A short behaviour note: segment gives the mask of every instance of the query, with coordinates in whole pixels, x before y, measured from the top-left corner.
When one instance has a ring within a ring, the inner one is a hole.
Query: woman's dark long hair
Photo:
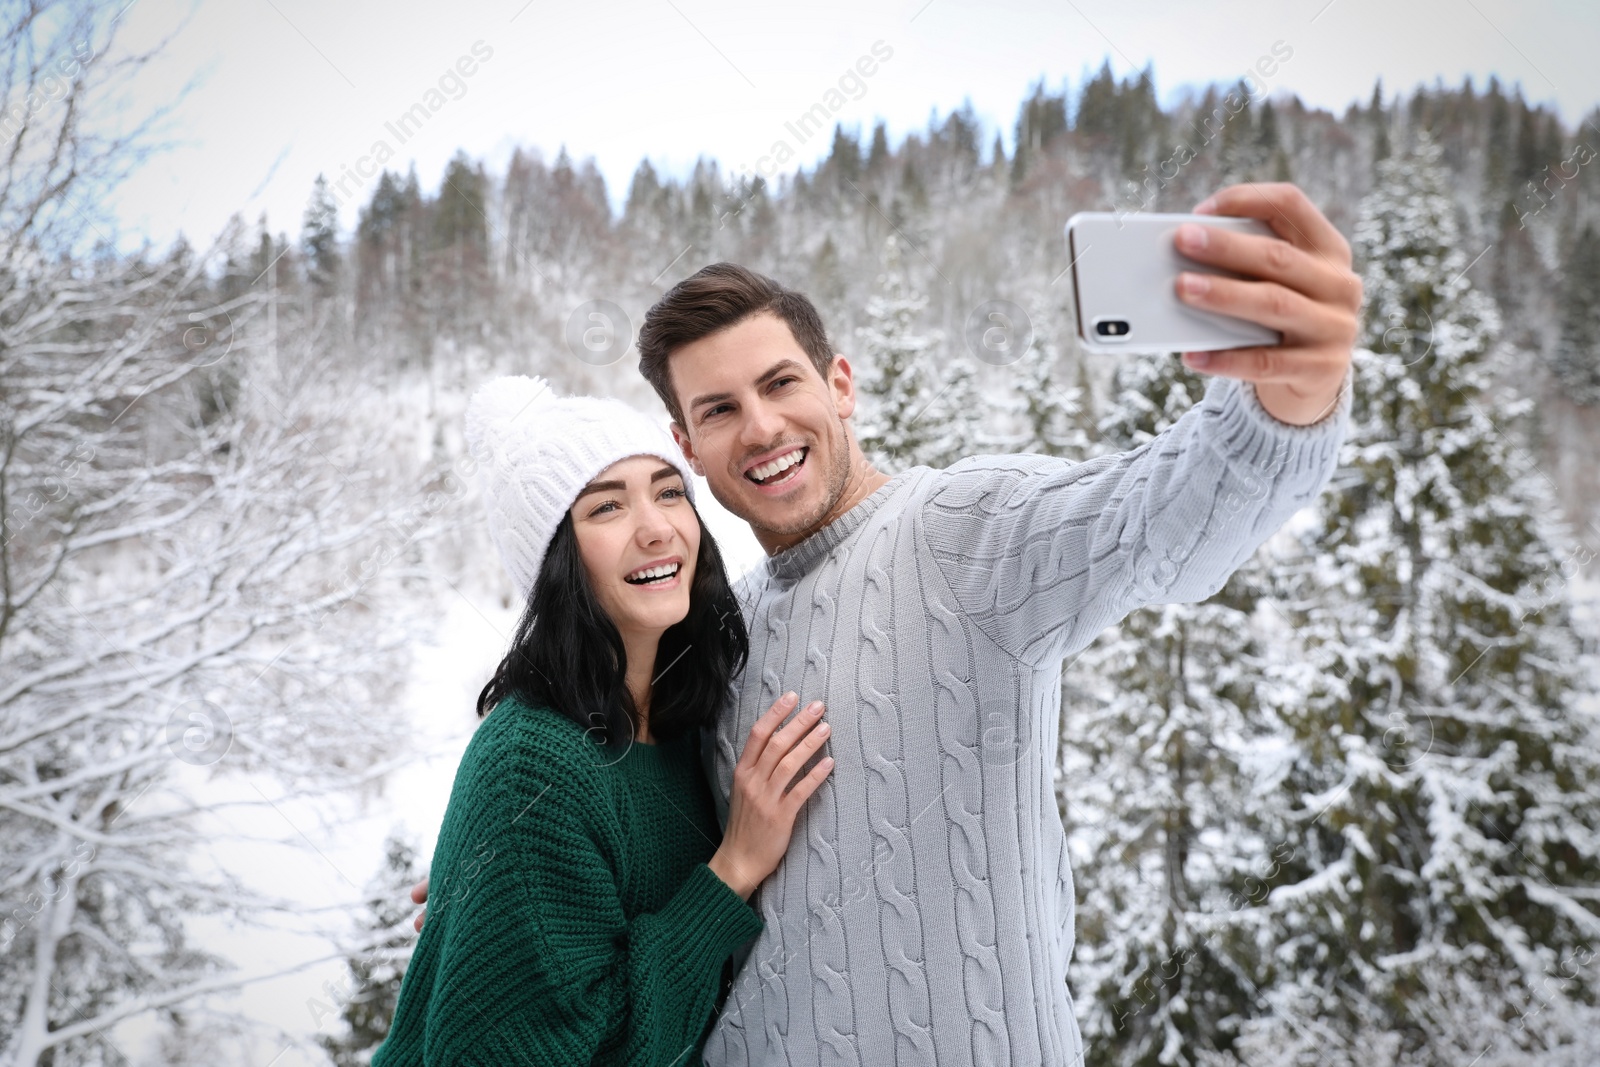
[[[619,631],[595,595],[581,558],[570,512],[556,528],[510,649],[478,697],[477,710],[481,719],[508,695],[532,706],[548,707],[573,720],[602,743],[629,742],[638,734],[638,711],[625,683],[626,651]],[[649,717],[650,735],[669,741],[696,727],[711,727],[748,655],[748,635],[716,542],[701,521],[699,545],[687,616],[664,632],[658,646]]]

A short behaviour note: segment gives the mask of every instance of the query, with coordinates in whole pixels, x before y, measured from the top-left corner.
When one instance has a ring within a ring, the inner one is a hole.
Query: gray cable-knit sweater
[[[1082,463],[1029,455],[975,456],[942,471],[921,467],[902,472],[831,525],[760,565],[739,584],[752,644],[736,704],[719,725],[710,756],[721,799],[729,794],[733,766],[755,719],[786,689],[826,701],[835,768],[801,814],[784,861],[753,898],[766,925],[745,960],[704,1051],[707,1065],[1077,1065],[1082,1045],[1065,979],[1074,937],[1074,893],[1054,788],[1062,663],[1138,606],[1207,599],[1291,514],[1311,501],[1330,477],[1348,421],[1348,390],[1334,414],[1312,427],[1288,427],[1265,412],[1249,385],[1218,377],[1197,406],[1160,436],[1135,450]]]

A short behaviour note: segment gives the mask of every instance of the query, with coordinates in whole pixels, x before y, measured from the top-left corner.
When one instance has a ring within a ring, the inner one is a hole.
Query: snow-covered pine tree
[[[919,319],[928,299],[911,288],[897,237],[892,234],[885,243],[884,265],[877,292],[866,304],[867,323],[857,329],[859,357],[861,361],[860,391],[864,409],[857,419],[858,441],[869,460],[882,469],[894,471],[929,462],[933,453],[944,450],[937,413],[928,408],[937,399],[940,385],[932,372],[931,355],[943,342],[940,334],[920,328]]]
[[[319,1033],[317,1040],[338,1067],[359,1067],[370,1061],[371,1054],[387,1035],[397,1003],[401,982],[416,939],[408,924],[413,910],[407,905],[409,888],[420,879],[416,850],[399,835],[391,834],[385,843],[385,864],[367,887],[367,915],[361,923],[362,944],[350,953],[345,983],[331,1002],[320,999],[313,1002],[313,1014],[319,1018],[336,1010],[346,1027],[337,1037]]]
[[[1436,147],[1424,140],[1414,153],[1380,163],[1378,185],[1363,203],[1355,239],[1368,299],[1365,351],[1359,352],[1344,493],[1328,500],[1304,539],[1293,616],[1315,686],[1304,706],[1285,712],[1297,744],[1278,793],[1279,826],[1269,835],[1287,845],[1286,878],[1260,906],[1263,998],[1236,1051],[1244,1062],[1267,1064],[1594,1064],[1600,1056],[1594,1004],[1600,935],[1600,762],[1593,677],[1583,678],[1569,607],[1568,576],[1586,560],[1568,548],[1541,477],[1507,437],[1527,405],[1493,393],[1485,364],[1495,337],[1497,311],[1467,278],[1470,249],[1463,246]]]
[[[928,441],[916,461],[934,467],[946,467],[981,450],[983,406],[975,368],[964,355],[948,355],[935,395],[921,413],[914,416],[915,423],[929,425]]]
[[[1032,323],[1033,341],[1031,349],[1011,368],[1016,375],[1011,397],[1010,412],[1022,433],[1015,446],[1016,451],[1077,459],[1085,458],[1089,453],[1089,439],[1084,427],[1085,413],[1083,387],[1066,384],[1063,378],[1060,349],[1048,324],[1037,321]]]
[[[1227,1050],[1257,994],[1246,916],[1280,872],[1285,852],[1261,833],[1253,786],[1283,742],[1277,708],[1299,697],[1274,671],[1272,615],[1264,603],[1269,575],[1260,557],[1249,560],[1219,593],[1204,603],[1168,605],[1136,611],[1071,663],[1064,679],[1060,799],[1080,902],[1078,936],[1070,976],[1090,1065],[1197,1064]],[[1171,357],[1130,359],[1118,369],[1098,448],[1106,453],[1144,446],[1200,399],[1206,383]]]
[[[1563,392],[1572,400],[1586,404],[1600,404],[1600,235],[1590,223],[1577,236],[1564,264],[1561,303],[1562,318],[1560,336],[1551,359],[1551,368]]]
[[[301,240],[301,249],[305,259],[307,278],[319,296],[325,298],[335,294],[341,272],[342,258],[338,233],[338,209],[323,175],[318,174],[313,184],[313,190],[303,217]]]

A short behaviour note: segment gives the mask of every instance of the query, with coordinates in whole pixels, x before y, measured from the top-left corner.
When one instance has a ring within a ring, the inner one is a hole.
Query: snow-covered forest
[[[1080,905],[1072,988],[1091,1064],[1592,1064],[1600,1061],[1600,583],[1600,180],[1600,109],[1568,122],[1501,82],[1374,90],[1340,115],[1226,83],[1161,107],[1154,72],[1039,84],[1002,131],[959,109],[894,142],[884,128],[836,128],[822,163],[767,178],[704,159],[682,178],[641,163],[622,196],[564,146],[524,146],[499,168],[458,153],[437,184],[385,171],[348,232],[339,225],[340,174],[317,181],[301,219],[247,219],[172,246],[122,253],[97,230],[92,206],[134,166],[153,164],[142,129],[107,138],[82,122],[149,58],[120,50],[103,12],[73,3],[0,25],[7,100],[48,97],[0,122],[0,479],[0,1044],[6,1064],[363,1063],[382,1036],[411,940],[405,889],[427,865],[428,815],[386,836],[408,789],[449,779],[480,686],[517,609],[480,519],[459,419],[472,386],[499,372],[543,374],[565,391],[613,394],[660,413],[634,365],[633,333],[656,297],[707,262],[735,259],[810,294],[861,378],[863,447],[885,471],[993,450],[1087,458],[1147,442],[1199,398],[1205,383],[1172,357],[1091,357],[1076,347],[1062,223],[1076,210],[1183,210],[1232,181],[1296,181],[1352,241],[1367,295],[1350,436],[1334,484],[1208,602],[1135,613],[1067,667],[1057,779]],[[260,858],[284,849],[327,862],[339,875],[315,900]],[[270,985],[300,1023],[265,1020],[252,998]],[[285,937],[296,949],[265,964],[248,947]]]

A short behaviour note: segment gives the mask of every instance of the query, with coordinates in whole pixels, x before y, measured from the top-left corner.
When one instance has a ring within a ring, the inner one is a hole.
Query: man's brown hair
[[[706,266],[670,289],[646,314],[638,339],[640,354],[639,369],[680,426],[689,426],[672,387],[668,358],[673,351],[740,322],[757,313],[770,312],[785,322],[799,345],[822,377],[826,380],[834,355],[819,313],[808,297],[752,270],[728,261]]]

